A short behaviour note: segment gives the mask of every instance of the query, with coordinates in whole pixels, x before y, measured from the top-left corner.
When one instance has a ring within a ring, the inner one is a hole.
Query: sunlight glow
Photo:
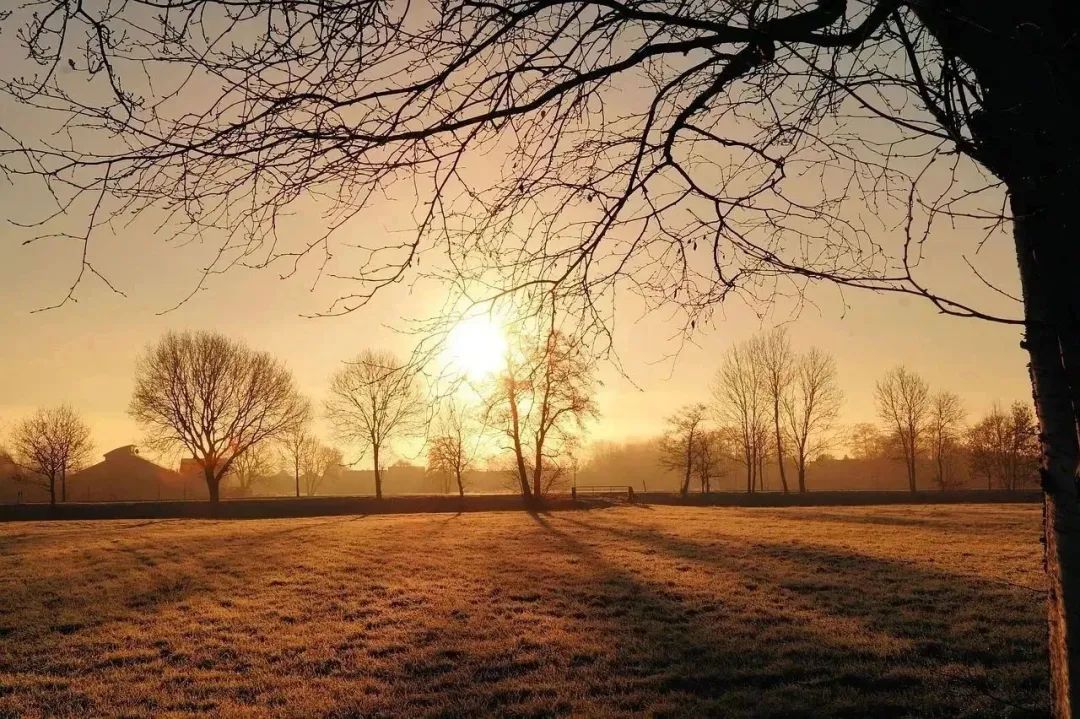
[[[484,379],[497,372],[504,366],[507,341],[502,328],[487,316],[474,316],[461,321],[451,331],[448,338],[449,357],[455,368],[470,379],[475,381]]]

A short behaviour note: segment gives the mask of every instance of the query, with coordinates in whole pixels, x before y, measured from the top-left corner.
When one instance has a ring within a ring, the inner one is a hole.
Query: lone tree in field
[[[547,329],[539,328],[539,338],[527,329],[517,333],[507,350],[505,367],[494,380],[486,401],[485,423],[500,429],[510,442],[509,450],[513,458],[513,474],[522,496],[527,500],[541,500],[549,487],[562,477],[566,458],[564,450],[575,434],[583,429],[586,421],[597,416],[595,397],[598,384],[595,374],[595,362],[588,348],[573,337],[555,328],[553,324]]]
[[[668,429],[660,440],[660,465],[681,474],[680,493],[684,497],[688,494],[692,476],[695,469],[695,448],[700,434],[705,431],[705,424],[709,411],[705,404],[695,403],[686,406],[667,419]]]
[[[298,394],[291,374],[286,367],[267,353],[254,351],[238,341],[210,332],[170,332],[148,347],[136,366],[134,394],[128,412],[146,430],[148,444],[161,452],[186,451],[198,462],[203,471],[211,502],[219,502],[221,483],[239,457],[253,448],[279,441],[303,421],[306,403]]]
[[[931,410],[931,402],[928,384],[920,377],[901,365],[890,371],[875,385],[875,397],[879,415],[893,433],[903,453],[906,467],[909,490],[914,493],[917,489],[917,464],[919,451],[923,445]]]
[[[929,416],[927,423],[927,441],[936,472],[935,482],[943,492],[952,484],[950,473],[950,458],[958,447],[961,441],[964,421],[966,414],[959,396],[949,391],[941,391],[931,397]]]
[[[50,504],[56,505],[58,482],[60,487],[61,501],[67,501],[66,482],[68,474],[82,466],[88,458],[92,447],[89,428],[72,408],[64,404],[56,408],[39,410],[16,425],[12,433],[15,463],[29,474],[21,471],[20,476],[29,481],[39,481],[49,489]]]
[[[791,390],[784,396],[782,408],[786,432],[789,438],[798,475],[798,487],[800,492],[806,492],[806,468],[809,460],[826,450],[833,442],[832,432],[840,412],[843,395],[838,383],[835,362],[832,356],[816,348],[812,348],[795,359]]]
[[[410,241],[363,239],[365,255],[345,273],[358,284],[329,311],[350,311],[413,271],[478,283],[494,296],[542,286],[604,334],[618,286],[683,310],[687,331],[732,293],[760,303],[802,289],[810,279],[925,297],[944,313],[1015,323],[1024,329],[1042,441],[1053,713],[1068,718],[1080,701],[1080,515],[1080,294],[1073,276],[1080,259],[1074,196],[1080,181],[1080,84],[1079,4],[1072,0],[781,0],[510,2],[316,3],[287,0],[122,0],[95,4],[34,0],[3,16],[4,35],[23,45],[25,65],[14,61],[0,90],[38,116],[4,129],[0,161],[9,178],[43,179],[62,212],[89,220],[73,235],[81,246],[68,299],[85,278],[99,276],[91,246],[95,230],[123,214],[155,213],[215,245],[206,277],[233,265],[293,264],[309,254],[330,261],[335,233],[396,181],[419,190],[419,230]],[[966,300],[950,274],[949,293],[928,285],[917,262],[939,237],[949,248],[957,225],[995,226],[1013,231],[1024,309],[1022,320],[982,311]],[[285,241],[276,222],[315,195],[330,203],[326,234]],[[444,267],[419,266],[420,254],[435,246],[449,255]],[[462,172],[480,158],[496,171]]]
[[[340,439],[371,450],[375,481],[376,499],[383,497],[381,454],[391,441],[416,429],[423,410],[423,405],[413,374],[390,353],[365,350],[335,374],[331,381],[329,398],[326,403],[326,411]]]

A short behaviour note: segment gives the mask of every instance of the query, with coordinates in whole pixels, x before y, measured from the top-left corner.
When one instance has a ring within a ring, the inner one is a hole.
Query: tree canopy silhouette
[[[162,452],[185,451],[197,460],[203,471],[211,502],[218,502],[221,482],[241,457],[285,437],[306,419],[308,405],[297,392],[291,372],[267,353],[254,351],[237,341],[209,332],[167,333],[147,349],[136,367],[135,388],[129,409],[131,416],[147,431],[147,444]]]

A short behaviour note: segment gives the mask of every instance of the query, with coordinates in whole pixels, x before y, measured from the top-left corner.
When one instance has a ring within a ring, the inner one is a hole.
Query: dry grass
[[[1045,714],[1046,679],[1037,508],[1031,505],[809,509],[623,508],[533,516],[525,514],[412,515],[291,520],[44,523],[0,525],[0,716],[239,717],[524,716],[1009,716]]]

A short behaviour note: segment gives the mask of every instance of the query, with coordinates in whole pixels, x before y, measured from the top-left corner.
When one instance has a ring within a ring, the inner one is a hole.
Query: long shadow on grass
[[[1019,712],[1041,714],[1047,685],[1042,592],[1028,588],[933,569],[898,560],[889,560],[848,551],[795,542],[773,542],[719,535],[722,541],[707,545],[640,526],[617,528],[563,517],[559,520],[588,532],[598,531],[659,552],[661,558],[680,561],[682,571],[692,571],[693,566],[739,574],[753,594],[778,598],[781,607],[816,612],[853,620],[871,630],[903,640],[909,648],[880,666],[866,665],[854,676],[841,669],[839,679],[856,689],[874,691],[874,683],[886,676],[911,676],[900,667],[926,667],[928,675],[943,680],[934,690],[946,706],[956,700],[956,692],[985,701],[980,716],[995,709],[1011,715]],[[825,673],[835,673],[846,657],[823,648],[818,659]],[[913,689],[903,680],[894,688],[903,692]]]

